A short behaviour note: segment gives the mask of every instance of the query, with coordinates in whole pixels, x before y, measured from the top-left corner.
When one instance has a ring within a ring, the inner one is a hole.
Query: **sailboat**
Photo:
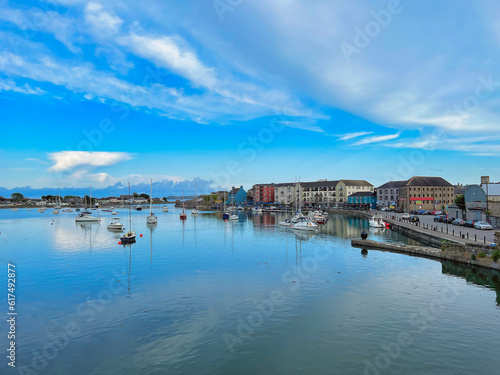
[[[129,203],[129,231],[124,235],[120,237],[121,243],[125,244],[127,243],[131,243],[135,242],[136,238],[136,236],[135,231],[132,231],[131,226],[131,207]],[[128,182],[129,192],[129,197],[130,195],[130,182]]]
[[[150,213],[148,217],[147,218],[147,224],[157,224],[157,219],[156,215],[152,212],[152,200],[153,202],[152,195],[152,178],[151,181],[151,188],[150,205]]]
[[[184,190],[183,192],[183,209],[181,214],[180,215],[180,219],[182,220],[186,220],[187,218],[187,214],[185,212],[184,197]]]
[[[96,222],[100,222],[100,218],[98,217],[93,217],[91,211],[87,211],[86,201],[85,199],[84,204],[85,208],[83,212],[80,212],[77,216],[76,215],[75,222],[86,223]],[[91,186],[90,189],[90,207],[92,203],[92,201]]]
[[[191,214],[197,215],[199,212],[196,204],[197,200],[196,189],[196,178],[195,180],[195,195],[194,199],[195,201],[195,205],[194,209],[191,210]]]
[[[230,216],[229,212],[226,211],[226,203],[224,199],[224,212],[222,218],[223,220],[227,220],[231,217]]]
[[[56,204],[52,213],[55,214],[59,214],[60,212],[59,210],[61,209],[60,200],[60,191],[58,188],[58,196],[56,198]]]

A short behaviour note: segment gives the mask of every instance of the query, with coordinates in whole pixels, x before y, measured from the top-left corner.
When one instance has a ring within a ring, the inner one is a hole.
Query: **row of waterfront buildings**
[[[292,207],[299,204],[303,207],[323,209],[378,209],[385,208],[396,211],[409,212],[413,210],[438,211],[445,209],[456,218],[472,220],[483,220],[500,217],[500,183],[491,183],[489,177],[485,176],[481,177],[481,183],[477,185],[454,185],[441,177],[434,177],[414,176],[407,180],[391,181],[377,187],[365,180],[321,180],[313,182],[272,183],[256,184],[246,192],[241,185],[239,188],[234,187],[228,192],[215,192],[220,198],[220,202],[226,202],[232,205],[244,205],[263,206],[276,205]],[[465,205],[463,209],[455,204],[456,197],[463,194],[465,199]]]

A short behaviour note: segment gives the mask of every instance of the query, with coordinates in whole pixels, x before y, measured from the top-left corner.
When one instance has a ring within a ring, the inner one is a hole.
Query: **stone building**
[[[454,203],[455,195],[454,190],[454,186],[444,179],[440,177],[428,177],[416,176],[409,179],[403,186],[399,187],[399,208],[406,212],[413,210],[440,210]]]
[[[388,208],[399,209],[399,191],[400,187],[404,186],[408,181],[391,181],[384,184],[377,188],[377,202],[378,208]]]

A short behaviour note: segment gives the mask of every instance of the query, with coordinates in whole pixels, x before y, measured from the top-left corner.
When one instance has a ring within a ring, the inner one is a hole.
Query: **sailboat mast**
[[[130,182],[128,182],[128,186],[129,194],[128,199],[129,197],[129,233],[131,230],[131,213],[130,196]]]
[[[152,178],[151,180],[151,188],[150,203],[150,217],[152,214]]]

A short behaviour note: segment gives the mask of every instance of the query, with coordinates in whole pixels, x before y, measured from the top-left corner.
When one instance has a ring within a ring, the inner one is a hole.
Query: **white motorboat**
[[[118,212],[113,211],[111,214],[112,215],[118,215]]]
[[[229,216],[229,220],[239,220],[239,216],[234,214],[233,214]]]
[[[198,208],[196,206],[195,208],[191,210],[191,214],[197,215],[199,212]]]
[[[135,209],[138,211],[142,211],[142,207],[139,205],[137,205]]]
[[[120,221],[120,218],[112,218],[112,220],[110,224],[108,224],[107,229],[110,230],[120,230],[120,231],[124,230],[124,226],[123,225]]]
[[[384,223],[383,217],[379,214],[375,214],[369,221],[369,226],[373,228],[385,228],[386,226],[385,221]]]
[[[263,212],[262,208],[260,207],[253,207],[252,210],[254,212]]]
[[[167,206],[163,206],[163,207],[162,211],[165,212],[167,212],[168,214],[169,210]]]
[[[318,231],[318,226],[315,222],[310,219],[306,217],[300,217],[296,223],[291,226],[292,229],[306,231]]]
[[[151,181],[151,188],[150,205],[150,213],[148,217],[147,218],[147,224],[157,224],[157,219],[156,215],[152,212],[152,200],[153,202],[152,195],[152,178]]]
[[[238,209],[236,210],[242,210],[240,211],[244,210],[244,207],[240,206],[236,208]]]

